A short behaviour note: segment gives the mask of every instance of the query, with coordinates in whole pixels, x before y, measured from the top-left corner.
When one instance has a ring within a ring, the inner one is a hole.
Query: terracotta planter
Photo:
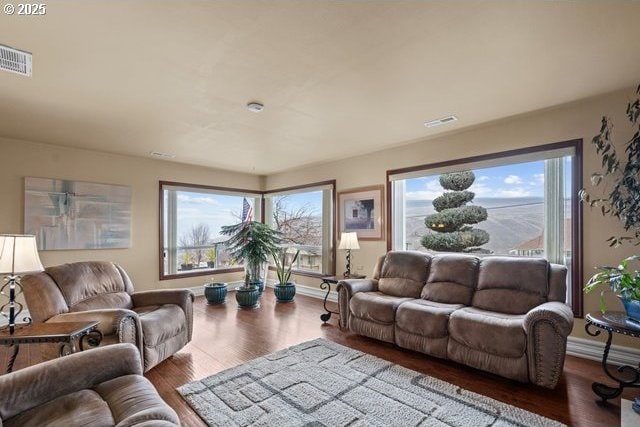
[[[250,285],[247,289],[243,286],[236,288],[236,300],[240,308],[247,308],[251,309],[260,307],[259,303],[260,293],[258,289],[255,285]]]
[[[204,293],[207,300],[208,304],[222,304],[226,302],[226,298],[228,290],[226,283],[209,283],[204,285]]]
[[[296,287],[294,283],[289,282],[285,284],[276,284],[274,287],[274,293],[278,303],[286,303],[293,302],[296,291]]]

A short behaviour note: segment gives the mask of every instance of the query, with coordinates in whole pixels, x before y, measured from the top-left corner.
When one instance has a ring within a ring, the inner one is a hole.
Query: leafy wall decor
[[[601,159],[601,171],[593,173],[591,177],[592,186],[602,188],[602,196],[593,198],[584,188],[580,192],[580,198],[584,203],[588,203],[590,207],[599,209],[603,216],[612,215],[621,221],[624,229],[631,234],[620,236],[613,236],[607,239],[611,247],[616,247],[626,242],[636,245],[640,245],[640,126],[638,122],[640,115],[640,84],[635,91],[635,99],[630,101],[627,106],[626,115],[634,131],[630,140],[626,142],[623,155],[619,154],[612,139],[613,123],[609,117],[603,116],[600,131],[591,141]]]

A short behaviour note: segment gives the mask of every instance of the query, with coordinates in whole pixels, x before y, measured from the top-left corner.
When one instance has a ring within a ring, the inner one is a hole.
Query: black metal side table
[[[0,330],[0,345],[7,345],[14,348],[7,365],[6,373],[12,372],[14,363],[20,348],[20,344],[45,343],[61,343],[58,355],[63,356],[75,352],[79,349],[81,352],[84,348],[84,340],[87,339],[90,345],[97,346],[102,338],[102,333],[96,329],[99,322],[95,321],[86,321],[84,322],[63,322],[39,323],[28,325],[22,325],[16,328],[14,334],[10,334],[7,328]]]
[[[347,279],[363,279],[367,276],[356,275],[352,275],[348,277],[340,276],[332,276],[322,277],[322,282],[320,286],[321,291],[326,289],[326,292],[323,303],[323,306],[326,313],[324,313],[320,316],[321,320],[325,323],[330,319],[332,314],[340,315],[339,311],[332,311],[328,309],[326,303],[331,290],[331,284],[337,284],[339,281]]]
[[[586,322],[585,329],[588,334],[592,336],[598,336],[604,329],[608,334],[603,355],[602,364],[604,372],[614,381],[618,383],[618,387],[613,387],[600,383],[594,382],[592,385],[592,391],[601,398],[604,404],[609,399],[618,397],[622,392],[624,388],[631,387],[640,387],[640,365],[636,367],[626,365],[616,368],[619,375],[615,375],[610,370],[607,364],[613,333],[617,333],[634,337],[640,338],[640,324],[627,319],[626,314],[621,312],[608,312],[603,314],[599,313],[590,313],[586,315],[585,320]]]

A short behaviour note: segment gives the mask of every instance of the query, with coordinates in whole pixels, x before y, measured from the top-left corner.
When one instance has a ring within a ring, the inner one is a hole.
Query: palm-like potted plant
[[[287,249],[284,248],[279,251],[273,251],[272,256],[274,260],[277,278],[277,282],[274,287],[274,293],[278,302],[292,302],[296,292],[296,287],[294,283],[290,282],[293,264],[295,263],[301,251],[297,249],[287,267]]]
[[[257,307],[257,299],[264,288],[264,283],[261,276],[262,266],[267,262],[270,255],[277,247],[281,240],[279,232],[270,228],[268,225],[255,221],[248,221],[229,226],[222,226],[221,233],[230,237],[226,244],[230,254],[237,262],[244,262],[246,272],[244,285],[236,289],[236,298],[241,306],[243,306],[238,298],[242,295],[247,295],[247,301],[243,300],[246,304],[252,302],[249,297],[253,298],[252,288],[257,289],[257,295],[255,303],[250,306]]]

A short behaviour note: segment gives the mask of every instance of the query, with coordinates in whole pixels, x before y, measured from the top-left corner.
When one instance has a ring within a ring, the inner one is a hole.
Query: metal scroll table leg
[[[327,308],[327,299],[330,293],[331,288],[331,284],[327,281],[323,281],[320,286],[321,291],[322,290],[326,289],[326,292],[323,303],[324,310],[327,312],[322,314],[321,315],[320,317],[322,321],[326,323],[330,319],[332,314],[339,314],[338,312],[332,311]]]
[[[13,369],[13,366],[19,352],[19,345],[18,343],[14,343],[9,346],[14,348],[8,362],[7,366],[6,373],[11,373]]]
[[[79,341],[79,345],[80,351],[84,351],[84,341],[86,340],[88,345],[91,347],[98,347],[103,337],[103,335],[99,330],[95,330],[87,333],[87,334],[80,337]]]
[[[620,396],[624,388],[629,387],[640,387],[640,369],[625,365],[617,368],[617,372],[624,376],[615,375],[610,371],[607,362],[610,350],[612,338],[612,332],[607,330],[608,335],[603,354],[602,365],[604,372],[614,381],[618,383],[618,387],[612,387],[602,383],[593,382],[592,387],[593,392],[602,399],[602,403],[606,403],[607,399],[612,399]],[[593,325],[588,323],[585,327],[586,332],[592,336],[598,336],[601,331],[596,329],[592,331],[588,327]]]

